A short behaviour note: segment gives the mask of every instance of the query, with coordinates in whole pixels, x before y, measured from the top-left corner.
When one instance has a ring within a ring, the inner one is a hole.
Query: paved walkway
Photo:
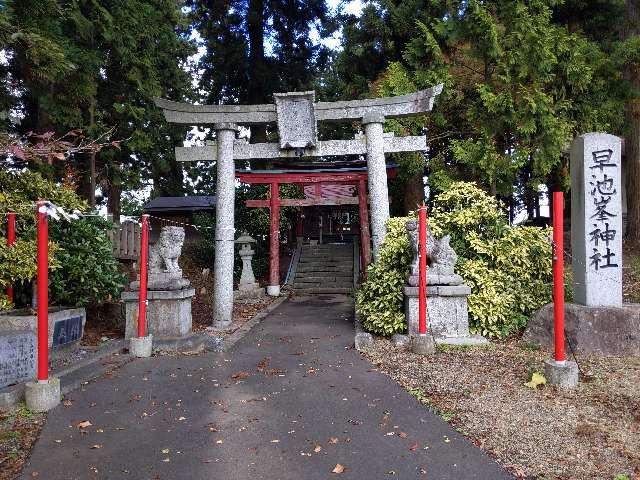
[[[268,479],[273,480],[424,478],[431,479],[504,479],[511,477],[478,449],[384,375],[371,370],[370,364],[351,348],[353,341],[352,302],[345,296],[298,297],[283,303],[226,354],[200,356],[156,357],[133,362],[69,395],[66,404],[52,411],[23,474],[23,478],[61,479],[220,480]],[[331,473],[337,463],[345,467],[343,474]],[[77,425],[86,420],[93,425],[81,430]]]

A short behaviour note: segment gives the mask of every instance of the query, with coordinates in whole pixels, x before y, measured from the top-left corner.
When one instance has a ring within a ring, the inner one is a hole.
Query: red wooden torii
[[[360,248],[361,264],[366,268],[370,261],[371,254],[367,188],[367,169],[343,169],[345,170],[319,171],[270,170],[236,172],[236,176],[242,183],[251,184],[270,184],[270,193],[268,199],[253,200],[246,200],[246,207],[265,208],[270,208],[270,256],[269,285],[279,285],[279,215],[280,207],[287,206],[297,207],[320,206],[358,205],[360,222]],[[332,198],[323,198],[319,196],[315,198],[291,199],[280,198],[279,191],[279,184],[293,184],[302,185],[315,184],[319,186],[323,184],[339,184],[356,185],[358,193],[358,197]],[[389,168],[386,175],[390,178],[395,177],[396,168]]]

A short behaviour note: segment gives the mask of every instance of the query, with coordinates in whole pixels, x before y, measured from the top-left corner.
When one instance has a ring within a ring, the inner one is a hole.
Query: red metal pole
[[[148,246],[149,218],[149,214],[142,214],[140,261],[140,286],[138,312],[138,337],[141,338],[146,336],[146,317],[147,295],[147,289],[148,275],[147,271],[148,265]]]
[[[419,329],[418,333],[421,335],[425,335],[427,331],[427,318],[426,305],[427,283],[427,253],[426,246],[427,214],[426,207],[423,203],[419,210],[419,295],[419,312],[418,310]]]
[[[49,328],[48,315],[48,223],[46,209],[46,202],[42,201],[37,201],[37,210],[37,339],[38,353],[37,378],[39,382],[44,382],[48,381],[48,333]]]
[[[15,243],[16,237],[16,216],[15,212],[9,212],[7,218],[7,237],[6,242],[7,246],[11,247]],[[6,294],[10,302],[13,303],[14,301],[14,290],[12,286],[6,288]]]
[[[279,183],[271,183],[270,190],[270,263],[269,286],[280,286],[279,277],[280,277],[279,272]]]
[[[553,269],[553,276],[554,288],[553,292],[554,304],[554,329],[555,351],[554,357],[557,362],[565,361],[566,357],[565,352],[564,309],[564,264],[563,260],[564,256],[563,233],[563,215],[564,203],[563,192],[553,192],[553,240],[554,244]]]

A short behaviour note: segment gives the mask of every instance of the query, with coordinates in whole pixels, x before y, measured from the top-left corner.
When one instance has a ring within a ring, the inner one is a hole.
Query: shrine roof
[[[181,197],[157,197],[151,200],[144,205],[143,210],[148,213],[175,212],[190,212],[214,210],[216,203],[216,196],[183,196]]]

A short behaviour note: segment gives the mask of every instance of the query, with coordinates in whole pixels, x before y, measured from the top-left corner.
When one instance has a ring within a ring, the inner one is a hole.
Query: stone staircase
[[[301,250],[293,284],[293,291],[300,294],[349,294],[353,288],[353,244],[324,244],[314,246],[304,245]]]

